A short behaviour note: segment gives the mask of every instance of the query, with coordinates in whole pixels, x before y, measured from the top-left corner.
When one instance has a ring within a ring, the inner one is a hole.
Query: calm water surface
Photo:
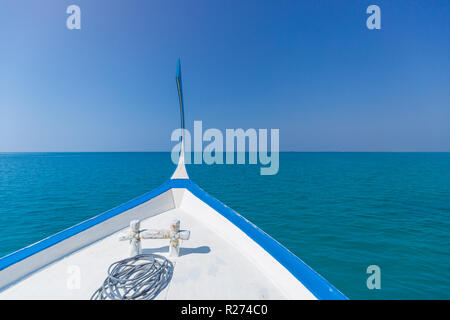
[[[349,297],[355,299],[413,299],[450,298],[450,153],[281,153],[280,158],[280,172],[274,176],[260,176],[258,165],[192,165],[188,168],[191,178],[205,190],[253,222],[284,245]],[[169,153],[30,153],[26,154],[0,154],[0,256],[5,255],[129,200],[158,186],[170,176],[174,169]],[[378,265],[381,269],[381,290],[368,290],[366,286],[366,270],[369,265]]]

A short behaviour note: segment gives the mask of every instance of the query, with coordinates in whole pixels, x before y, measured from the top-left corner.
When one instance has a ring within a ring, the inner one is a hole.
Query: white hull
[[[244,218],[209,195],[188,179],[171,179],[159,188],[134,200],[5,257],[0,260],[0,299],[89,299],[106,277],[109,264],[128,257],[129,247],[128,242],[118,242],[118,234],[126,230],[131,220],[140,218],[143,228],[165,228],[174,217],[181,220],[182,228],[191,230],[191,239],[183,242],[180,256],[176,258],[168,257],[168,240],[142,240],[144,253],[155,253],[167,256],[174,264],[173,276],[169,285],[158,295],[156,299],[346,299],[341,293],[281,245]]]

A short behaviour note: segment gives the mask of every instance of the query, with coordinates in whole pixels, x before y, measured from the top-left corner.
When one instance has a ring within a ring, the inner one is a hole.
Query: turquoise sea
[[[273,176],[259,176],[259,165],[189,165],[188,170],[192,179],[202,188],[250,220],[280,242],[352,299],[450,299],[450,153],[280,153],[280,172]],[[0,256],[5,255],[129,200],[158,186],[170,176],[175,168],[168,153],[0,153]],[[381,290],[369,290],[366,285],[368,265],[378,265],[381,270]]]

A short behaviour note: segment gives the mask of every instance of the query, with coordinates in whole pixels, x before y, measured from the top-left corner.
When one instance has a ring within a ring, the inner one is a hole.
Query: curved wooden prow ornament
[[[189,179],[185,166],[184,155],[184,131],[185,127],[184,122],[184,109],[182,89],[181,70],[181,63],[179,58],[178,60],[176,78],[177,88],[179,100],[182,135],[180,155],[177,167],[174,173],[170,179]]]

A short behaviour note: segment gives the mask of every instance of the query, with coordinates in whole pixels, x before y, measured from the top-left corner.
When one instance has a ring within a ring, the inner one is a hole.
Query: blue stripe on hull
[[[270,254],[281,264],[311,292],[315,296],[321,300],[345,300],[349,299],[305,263],[274,239],[252,223],[218,200],[207,193],[191,180],[173,180],[173,188],[186,188],[197,197],[207,204],[227,219],[241,230]]]
[[[0,259],[0,271],[12,265],[37,253],[50,247],[75,235],[88,229],[113,217],[146,202],[155,197],[173,188],[167,182],[155,189],[117,207],[109,210],[101,214],[53,235],[27,247],[23,248]]]
[[[184,188],[188,190],[201,200],[223,216],[241,230],[277,260],[281,264],[310,291],[313,295],[319,299],[338,300],[346,300],[347,298],[326,280],[291,252],[263,231],[246,219],[207,193],[191,180],[187,179],[175,179],[167,181],[159,187],[139,197],[99,215],[49,237],[28,247],[19,250],[0,259],[0,271],[12,265],[75,235],[126,211],[131,209],[173,188]]]

